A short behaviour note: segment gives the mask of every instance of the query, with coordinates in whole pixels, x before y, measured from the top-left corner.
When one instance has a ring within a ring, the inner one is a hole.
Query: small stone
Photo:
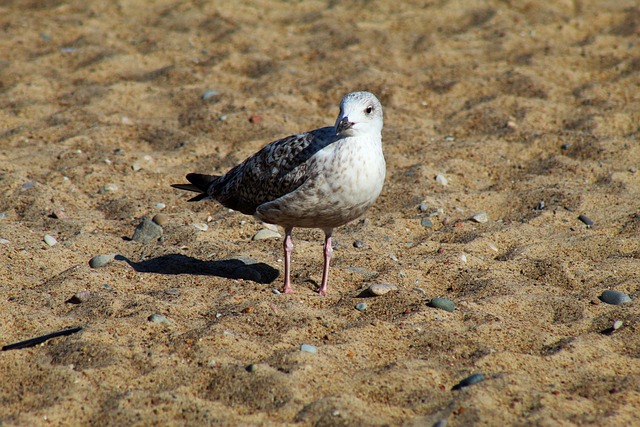
[[[421,219],[421,226],[422,226],[427,229],[431,229],[433,226],[433,222],[428,218],[426,217]]]
[[[421,203],[418,207],[419,211],[424,212],[428,211],[429,209],[428,205],[424,204],[426,203]]]
[[[157,213],[152,219],[152,221],[158,225],[163,226],[165,226],[169,221],[169,217],[166,215],[161,213]]]
[[[159,202],[161,203],[156,203],[155,208],[156,208],[160,210],[164,209],[167,206],[165,205],[167,204]]]
[[[594,225],[594,223],[591,219],[584,215],[579,215],[578,219],[586,225],[587,225],[588,228]]]
[[[139,171],[143,168],[141,164],[138,162],[134,162],[131,167],[131,168],[134,172],[138,172]]]
[[[368,246],[367,243],[361,240],[357,240],[353,242],[354,249],[355,248],[365,248]]]
[[[257,114],[252,114],[254,115],[250,116],[249,121],[254,124],[260,123],[263,119],[263,117],[262,116]]]
[[[44,242],[49,246],[54,246],[56,243],[57,245],[57,240],[52,236],[48,234],[44,235]]]
[[[104,185],[99,192],[100,193],[112,193],[118,191],[119,187],[115,184],[113,183],[108,183]]]
[[[0,244],[9,244],[10,242],[9,240],[2,238],[0,238]]]
[[[303,352],[305,352],[313,354],[317,354],[317,349],[315,346],[308,344],[302,344],[300,347],[300,351]]]
[[[204,223],[195,223],[194,222],[193,227],[200,231],[207,231],[209,227],[208,228],[208,224]]]
[[[470,218],[470,220],[479,223],[484,223],[488,222],[489,218],[489,215],[485,212],[481,212],[477,213]]]
[[[455,304],[450,300],[443,298],[436,297],[438,298],[432,298],[428,305],[432,307],[441,309],[449,312],[453,312],[455,308]]]
[[[435,178],[436,182],[437,182],[443,186],[447,186],[448,184],[448,179],[442,174],[437,174]]]
[[[111,254],[105,255],[101,254],[93,257],[89,262],[90,267],[93,268],[99,268],[104,266],[114,260],[115,256],[115,254]]]
[[[367,309],[367,304],[363,302],[356,304],[355,308],[359,311],[361,312],[365,312]]]
[[[630,167],[628,170],[630,173],[635,174],[637,171],[638,170],[634,167]]]
[[[485,380],[485,379],[484,375],[480,373],[476,373],[464,379],[457,384],[451,389],[454,390],[458,390],[472,385],[481,382]]]
[[[137,226],[132,237],[132,240],[145,244],[154,242],[158,240],[162,235],[163,231],[161,226],[152,221],[145,217],[142,222]]]
[[[245,368],[247,372],[248,372],[252,373],[257,371],[258,369],[258,365],[254,364],[250,364]]]
[[[368,289],[369,293],[375,296],[381,296],[391,291],[394,291],[398,289],[398,287],[394,285],[390,284],[371,284]]]
[[[166,290],[165,291],[165,292],[167,295],[176,296],[180,295],[180,291],[179,289],[171,288]]]
[[[89,300],[91,294],[90,292],[85,290],[86,291],[81,291],[74,294],[67,302],[74,304],[78,304],[83,303]]]
[[[282,236],[276,231],[269,229],[265,228],[258,231],[252,238],[252,240],[263,240],[267,239],[278,238]]]
[[[622,292],[613,290],[605,290],[599,297],[600,300],[608,304],[615,305],[620,305],[620,304],[632,302],[631,298],[626,294]]]
[[[617,330],[620,329],[623,325],[623,321],[619,320],[618,320],[614,322],[613,326],[613,330]]]
[[[148,317],[148,320],[154,323],[166,325],[170,325],[172,323],[169,319],[162,315],[158,314],[153,314]]]
[[[52,211],[51,216],[52,218],[57,219],[62,219],[66,218],[66,214],[64,210],[62,209],[56,209]]]
[[[273,290],[272,288],[272,293],[276,294],[274,295],[279,295],[282,293],[279,290],[274,288]]]
[[[206,101],[218,95],[220,91],[216,90],[208,90],[202,94],[201,99],[201,100]]]

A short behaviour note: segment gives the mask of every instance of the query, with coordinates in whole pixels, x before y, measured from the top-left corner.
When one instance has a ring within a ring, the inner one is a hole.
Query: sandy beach
[[[640,426],[640,123],[640,9],[636,1],[354,1],[131,1],[101,2],[25,0],[0,2],[0,347],[74,327],[83,329],[23,348],[0,351],[0,426],[435,426]],[[212,202],[188,203],[189,194],[169,187],[190,172],[222,174],[272,140],[334,123],[343,94],[362,89],[376,94],[384,108],[383,146],[388,173],[381,197],[364,216],[336,230],[328,297],[316,294],[322,273],[322,230],[295,229],[292,275],[297,294],[281,294],[283,271],[282,237],[253,239],[266,225]],[[153,217],[161,225],[147,242],[132,239],[136,226]],[[373,284],[390,284],[395,289],[376,297],[366,291]],[[454,303],[453,312],[432,306],[434,297]],[[613,304],[601,300],[608,289],[619,299]],[[97,255],[108,255],[96,265],[88,263]]]

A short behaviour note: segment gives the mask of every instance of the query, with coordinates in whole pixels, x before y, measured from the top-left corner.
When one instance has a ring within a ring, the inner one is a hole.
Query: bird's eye
[[[365,111],[367,115],[368,114],[371,114],[372,110],[373,112],[373,108],[372,106],[368,106]]]

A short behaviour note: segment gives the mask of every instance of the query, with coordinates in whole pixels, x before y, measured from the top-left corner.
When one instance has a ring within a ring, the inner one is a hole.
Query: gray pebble
[[[148,317],[148,320],[154,323],[162,324],[167,325],[171,324],[170,320],[164,316],[159,314],[153,314]]]
[[[451,389],[454,390],[458,390],[472,385],[481,382],[485,380],[485,379],[484,375],[480,373],[476,373],[464,379],[457,384]]]
[[[579,215],[578,219],[582,222],[589,227],[593,226],[594,224],[593,220],[584,215]]]
[[[620,329],[623,325],[623,321],[619,320],[618,320],[614,322],[613,326],[613,330],[617,330]]]
[[[443,298],[436,297],[438,298],[432,298],[428,305],[432,307],[441,309],[449,312],[453,312],[455,308],[455,304],[450,300]]]
[[[421,203],[418,207],[419,211],[424,212],[428,211],[429,209],[428,205],[424,204],[426,203]]]
[[[119,189],[117,185],[113,183],[106,183],[98,192],[103,194],[106,193],[112,193],[118,191],[118,189]]]
[[[367,243],[361,240],[357,240],[353,242],[353,246],[356,248],[365,248],[368,246]]]
[[[273,288],[275,289],[272,289],[272,292],[277,295],[281,294],[281,292],[277,289]]]
[[[99,268],[104,266],[111,262],[115,258],[115,254],[111,254],[105,255],[101,254],[93,257],[89,262],[90,267],[93,268]]]
[[[265,228],[258,231],[252,238],[252,240],[263,240],[267,239],[278,238],[282,236],[276,231],[268,229]]]
[[[44,235],[44,242],[49,246],[54,246],[56,243],[57,245],[57,240],[52,236],[48,234]]]
[[[88,301],[91,296],[91,292],[84,290],[86,291],[81,291],[74,294],[67,302],[75,304],[79,304]]]
[[[631,298],[626,294],[622,292],[613,290],[605,290],[599,297],[600,300],[608,304],[616,305],[620,305],[620,304],[632,302]]]
[[[167,295],[176,296],[180,295],[180,291],[179,289],[171,288],[166,290],[165,291],[165,292]]]
[[[156,204],[155,207],[160,210],[164,209],[166,206],[166,204],[164,203],[160,202]]]
[[[433,424],[433,427],[446,427],[447,423],[447,421],[446,419],[442,419]]]
[[[397,290],[398,288],[397,286],[389,284],[373,284],[369,286],[368,290],[372,295],[379,296],[383,295],[391,291]]]
[[[162,235],[163,231],[161,226],[155,223],[147,218],[144,218],[142,222],[137,226],[132,237],[132,240],[145,244],[157,241]]]
[[[209,90],[205,92],[204,93],[201,97],[202,100],[205,101],[218,95],[220,91],[216,90]]]
[[[448,179],[442,174],[437,174],[435,178],[436,182],[437,182],[443,186],[447,186],[448,184]]]
[[[195,228],[200,231],[207,231],[208,229],[208,224],[204,223],[196,223],[192,224],[194,228]]]
[[[485,212],[481,212],[477,213],[470,218],[470,220],[479,223],[484,223],[488,222],[489,218],[489,215]]]
[[[258,369],[258,365],[254,364],[250,364],[245,368],[247,372],[248,372],[252,373],[257,371]]]
[[[356,304],[355,308],[359,311],[361,312],[365,312],[367,309],[367,304],[363,302]]]
[[[431,219],[425,217],[421,219],[421,226],[423,226],[425,228],[430,229],[433,227],[433,223],[431,220]]]
[[[9,240],[2,238],[0,238],[0,244],[9,244],[10,242]]]
[[[152,221],[158,225],[163,226],[164,226],[169,223],[169,218],[166,214],[158,213],[152,218]]]
[[[317,354],[317,349],[315,346],[308,344],[302,344],[300,347],[300,351],[303,352],[305,352],[313,354]]]

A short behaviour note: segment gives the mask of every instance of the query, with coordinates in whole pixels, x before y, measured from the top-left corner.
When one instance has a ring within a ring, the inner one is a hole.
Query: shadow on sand
[[[181,274],[204,275],[216,276],[225,278],[250,280],[262,284],[270,284],[278,277],[279,271],[266,264],[257,262],[247,258],[241,258],[209,261],[205,261],[179,254],[170,254],[150,259],[139,262],[135,262],[121,255],[116,255],[115,259],[127,262],[136,272],[164,274]]]

